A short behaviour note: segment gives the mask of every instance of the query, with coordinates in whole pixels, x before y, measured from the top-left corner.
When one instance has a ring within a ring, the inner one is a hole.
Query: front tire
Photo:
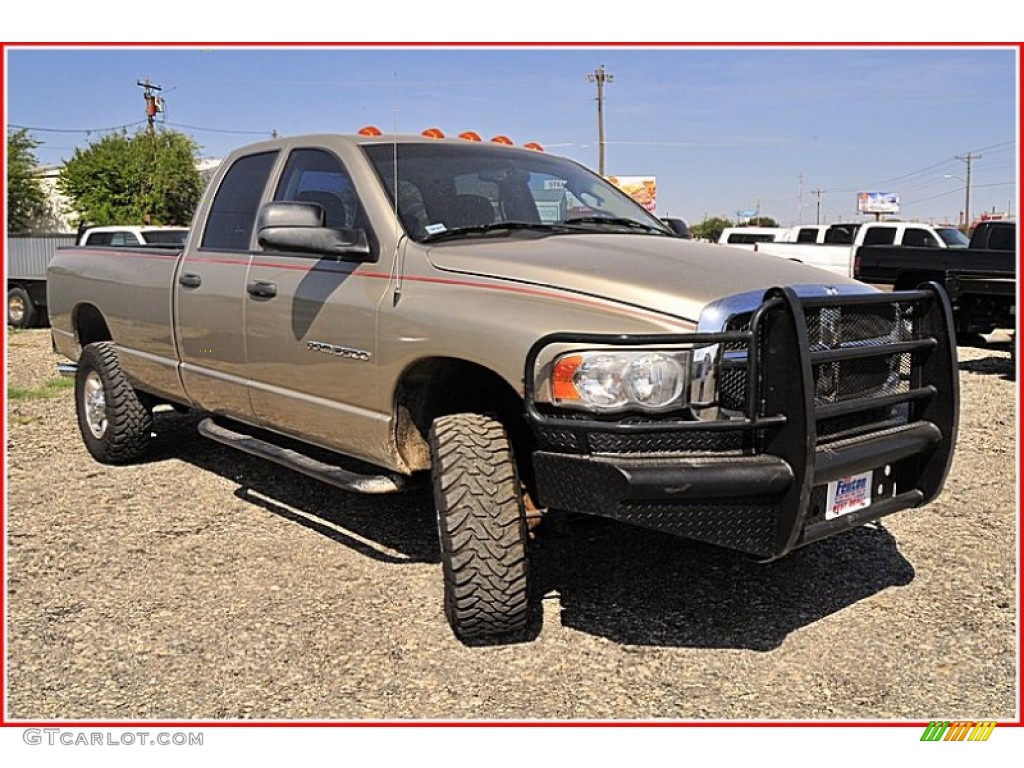
[[[114,345],[108,341],[86,345],[78,362],[75,391],[76,408],[80,430],[87,449],[97,461],[107,464],[126,464],[136,461],[146,454],[152,440],[153,414],[143,403],[120,367]]]
[[[440,535],[445,597],[444,602],[446,617],[456,636],[466,644],[496,643],[527,628],[529,617],[527,530],[523,500],[510,442],[500,422],[478,414],[458,414],[436,418],[430,430],[430,440],[434,493]]]
[[[36,319],[37,309],[27,290],[19,286],[8,289],[8,315],[7,324],[12,327],[22,329],[32,327]]]

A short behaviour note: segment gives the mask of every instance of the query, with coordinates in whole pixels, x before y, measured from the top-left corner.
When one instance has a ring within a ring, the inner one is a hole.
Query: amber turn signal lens
[[[580,396],[573,382],[573,376],[583,361],[583,357],[579,355],[571,355],[560,358],[554,365],[552,376],[552,396],[555,401],[580,401]]]

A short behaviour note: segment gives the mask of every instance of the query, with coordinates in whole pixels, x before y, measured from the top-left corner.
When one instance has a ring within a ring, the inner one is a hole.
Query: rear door
[[[373,410],[377,392],[375,323],[379,304],[389,285],[389,276],[376,261],[378,245],[349,174],[339,157],[323,148],[292,148],[273,192],[274,201],[298,201],[321,205],[326,227],[365,230],[374,253],[374,261],[354,263],[329,258],[259,249],[250,265],[245,297],[246,336],[252,404],[257,420],[271,428],[369,460],[378,452],[391,415]]]
[[[246,276],[253,255],[255,219],[278,155],[278,151],[265,151],[239,157],[226,172],[216,191],[202,233],[196,233],[196,245],[191,242],[176,275],[175,295],[181,379],[188,396],[205,410],[244,419],[252,418],[246,378],[245,322],[244,313],[247,305]]]

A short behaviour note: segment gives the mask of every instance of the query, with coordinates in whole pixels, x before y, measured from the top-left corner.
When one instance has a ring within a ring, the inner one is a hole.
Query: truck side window
[[[111,245],[113,233],[109,232],[94,232],[89,235],[85,244],[91,246],[96,246]]]
[[[813,243],[817,241],[817,230],[804,228],[799,230],[797,242],[802,243]]]
[[[1016,249],[1016,228],[1009,226],[996,226],[989,229],[989,238],[986,248],[994,250],[1002,250],[1011,251]]]
[[[361,219],[358,199],[349,176],[335,156],[321,149],[297,149],[290,154],[274,197],[275,201],[315,202],[324,210],[325,227],[343,229],[359,227]]]
[[[114,232],[109,245],[120,247],[134,246],[138,244],[133,235],[130,237],[128,233],[122,232]]]
[[[832,225],[826,232],[824,242],[828,244],[836,244],[851,245],[854,241],[856,232],[860,225],[853,225]]]
[[[938,243],[934,237],[926,230],[915,228],[907,228],[904,233],[903,245],[914,247],[938,247]]]
[[[200,247],[222,250],[248,250],[259,205],[265,187],[278,152],[267,152],[243,157],[237,160],[227,172],[217,191],[210,211]]]
[[[865,234],[863,245],[892,245],[895,241],[896,227],[871,227]]]

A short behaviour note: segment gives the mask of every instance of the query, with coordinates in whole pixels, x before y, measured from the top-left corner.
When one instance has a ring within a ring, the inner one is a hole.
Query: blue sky
[[[272,129],[287,135],[311,132],[352,132],[369,123],[410,133],[437,126],[450,135],[471,129],[486,137],[505,133],[517,143],[532,141],[597,168],[596,89],[584,77],[602,63],[615,78],[605,89],[606,169],[609,174],[657,176],[659,213],[699,221],[706,214],[734,217],[737,210],[756,208],[786,224],[814,221],[819,188],[823,221],[855,218],[856,191],[893,191],[902,194],[902,217],[955,221],[963,207],[965,166],[955,155],[981,154],[972,167],[972,212],[1018,206],[1016,186],[1017,150],[1016,51],[1008,49],[879,48],[875,49],[587,48],[489,49],[129,49],[8,49],[5,115],[8,124],[67,131],[123,125],[144,119],[142,93],[135,81],[148,76],[165,88],[167,124],[194,135],[205,156],[221,157],[232,148],[270,135]],[[98,134],[37,130],[40,161],[55,164]]]

